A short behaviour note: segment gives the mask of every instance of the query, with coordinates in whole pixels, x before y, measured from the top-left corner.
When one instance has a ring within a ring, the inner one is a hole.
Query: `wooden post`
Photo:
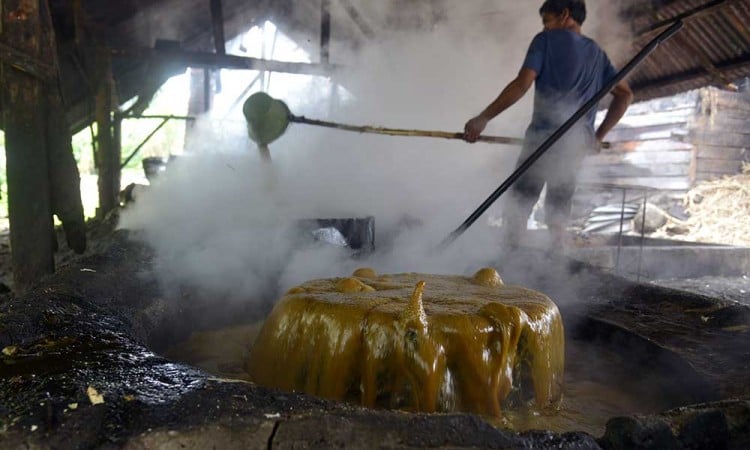
[[[60,100],[59,95],[50,94],[48,98],[48,106],[47,138],[50,169],[51,201],[52,212],[57,215],[62,223],[68,246],[77,253],[83,253],[86,248],[86,229],[80,187],[80,175],[72,150],[70,127]]]
[[[212,90],[210,87],[210,74],[207,70],[195,68],[189,69],[190,83],[190,96],[188,102],[188,116],[195,117],[199,117],[208,112],[212,101]],[[201,137],[195,121],[188,121],[185,126],[184,148],[186,152],[193,152],[201,149]]]
[[[204,68],[203,71],[203,97],[204,95],[203,104],[205,107],[207,113],[210,109],[213,101],[212,76],[212,71],[208,68]]]
[[[95,113],[97,125],[97,152],[95,158],[98,174],[99,208],[96,215],[103,217],[118,206],[118,196],[120,188],[120,156],[117,150],[119,146],[115,142],[113,134],[113,127],[112,112],[115,108],[114,101],[114,83],[111,71],[111,60],[108,49],[100,49],[98,61],[100,65],[97,80],[98,86],[95,101]]]
[[[330,0],[321,0],[321,30],[320,53],[320,59],[322,64],[328,64],[330,61],[330,47],[331,27]]]
[[[82,12],[83,8],[82,4],[82,0],[71,0],[70,2],[72,13],[74,25],[75,35],[75,44],[80,45],[83,41],[83,35]]]
[[[210,7],[212,22],[213,37],[216,53],[221,54],[226,54],[224,24],[222,1],[220,0],[210,0]]]
[[[80,176],[75,158],[73,154],[71,130],[63,105],[59,84],[55,82],[47,85],[47,126],[46,131],[51,193],[51,203],[52,213],[58,216],[63,225],[68,247],[79,253],[83,253],[86,247],[86,229],[80,189]],[[48,4],[44,0],[40,3],[42,27],[46,32],[42,34],[46,38],[47,54],[45,60],[50,61],[56,75],[59,74],[56,37]]]
[[[226,52],[223,9],[222,4],[222,0],[210,0],[210,10],[212,21],[212,27],[215,50],[217,54],[225,55]],[[215,83],[216,92],[219,93],[222,91],[222,87],[220,73],[220,69],[210,71],[210,75]]]
[[[114,158],[118,165],[118,176],[117,185],[120,186],[121,182],[121,173],[122,167],[125,167],[121,164],[122,158],[122,124],[123,120],[122,115],[116,112],[114,115],[113,126],[113,145],[115,156]],[[119,203],[119,187],[118,189],[117,195]]]
[[[44,82],[19,71],[5,63],[2,67],[3,79],[1,84],[6,151],[8,193],[14,285],[16,290],[25,290],[37,282],[39,278],[54,271],[53,246],[53,225],[51,207],[47,144],[45,136],[48,104]],[[40,18],[39,0],[2,0],[2,39],[5,44],[36,59],[42,59],[42,47],[48,43],[43,34]]]

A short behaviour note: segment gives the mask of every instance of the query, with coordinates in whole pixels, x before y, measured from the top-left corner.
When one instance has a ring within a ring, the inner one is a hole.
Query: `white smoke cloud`
[[[633,31],[627,21],[622,20],[620,16],[621,2],[600,0],[596,1],[588,0],[587,5],[588,18],[584,26],[585,33],[595,40],[607,53],[615,67],[621,68],[639,49],[633,46]]]
[[[247,300],[261,299],[310,278],[348,275],[355,267],[370,266],[380,272],[423,271],[443,273],[470,273],[500,257],[499,230],[488,226],[485,216],[446,252],[436,252],[436,246],[457,226],[512,172],[519,148],[433,139],[370,136],[292,124],[283,137],[271,145],[273,165],[263,165],[247,136],[240,110],[233,119],[205,124],[204,150],[181,158],[122,216],[121,227],[140,230],[155,250],[157,268],[167,286],[181,285],[196,286],[213,295]],[[270,94],[285,101],[294,113],[357,124],[460,131],[465,121],[483,109],[518,72],[530,39],[542,28],[537,9],[521,1],[444,2],[443,20],[435,27],[415,33],[392,33],[363,48],[345,62],[346,69],[334,79],[354,95],[333,108],[330,103],[330,86],[326,80],[304,85],[309,90],[281,90],[277,82]],[[375,216],[377,251],[367,259],[352,259],[342,250],[328,246],[298,247],[290,238],[299,219]],[[522,137],[530,117],[532,94],[492,122],[485,133]],[[418,220],[421,226],[403,227]]]

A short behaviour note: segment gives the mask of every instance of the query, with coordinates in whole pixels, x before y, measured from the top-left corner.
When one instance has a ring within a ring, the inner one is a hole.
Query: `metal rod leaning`
[[[616,274],[619,274],[620,270],[620,260],[623,243],[623,237],[624,221],[625,209],[627,197],[627,189],[625,186],[622,190],[622,195],[620,217],[619,224],[618,241],[616,254],[615,271]]]

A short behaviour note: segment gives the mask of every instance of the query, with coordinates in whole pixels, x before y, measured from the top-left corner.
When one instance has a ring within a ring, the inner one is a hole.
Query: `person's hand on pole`
[[[537,74],[534,70],[524,67],[520,71],[517,77],[507,85],[495,100],[477,116],[466,122],[463,139],[471,143],[476,142],[486,127],[488,122],[494,118],[521,99],[535,81]]]
[[[465,124],[463,137],[465,141],[472,143],[476,142],[488,124],[489,120],[480,115],[471,119]]]
[[[601,153],[604,146],[604,143],[602,139],[597,136],[593,141],[593,147],[592,151],[594,155],[597,155]]]

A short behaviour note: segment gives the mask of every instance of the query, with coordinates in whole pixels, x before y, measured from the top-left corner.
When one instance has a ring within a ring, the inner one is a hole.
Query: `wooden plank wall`
[[[613,131],[607,136],[607,140],[613,144],[612,148],[603,150],[600,154],[586,158],[579,180],[583,183],[599,183],[646,186],[665,191],[687,191],[691,186],[696,167],[695,148],[688,138],[692,121],[698,110],[700,94],[697,90],[681,95],[632,105],[627,114]]]
[[[664,198],[678,199],[699,182],[741,173],[743,164],[750,161],[750,92],[735,93],[712,88],[706,88],[671,97],[659,99],[632,105],[623,119],[607,138],[614,145],[598,154],[587,158],[579,175],[579,188],[574,199],[573,217],[587,217],[594,207],[622,202],[622,190],[598,186],[591,183],[625,186],[647,186],[659,191],[649,193],[649,199]],[[632,189],[627,192],[626,201],[633,204],[642,202],[643,190]]]
[[[727,175],[734,175],[742,172],[743,163],[750,163],[750,92],[733,92],[725,91],[714,88],[705,88],[700,91],[699,109],[691,128],[689,139],[696,147],[696,164],[694,178],[695,182],[720,178]]]

